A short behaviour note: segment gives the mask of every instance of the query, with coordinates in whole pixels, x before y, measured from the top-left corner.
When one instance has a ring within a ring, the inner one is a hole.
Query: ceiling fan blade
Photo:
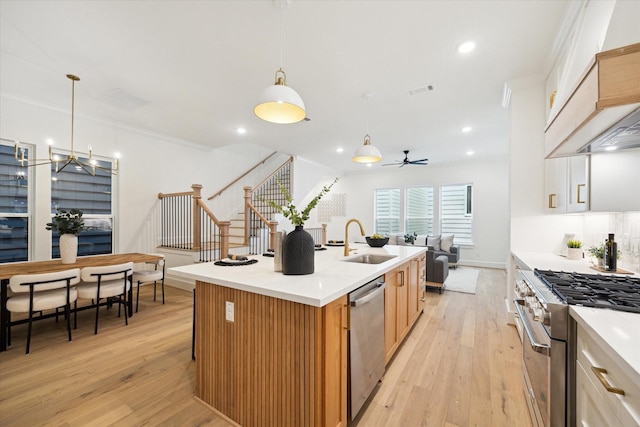
[[[428,158],[424,158],[426,159],[414,160],[410,162],[412,163],[421,162],[425,162],[429,160]]]
[[[395,166],[401,163],[389,163],[387,164],[383,164],[380,166]]]

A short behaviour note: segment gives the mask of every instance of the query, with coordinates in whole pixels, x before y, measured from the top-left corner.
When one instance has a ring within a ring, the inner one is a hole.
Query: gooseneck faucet
[[[353,218],[348,221],[347,222],[345,226],[345,237],[344,242],[345,240],[344,251],[344,256],[348,256],[349,254],[349,248],[348,231],[348,227],[350,223],[355,222],[359,225],[362,236],[365,236],[365,232],[362,223],[357,219]]]

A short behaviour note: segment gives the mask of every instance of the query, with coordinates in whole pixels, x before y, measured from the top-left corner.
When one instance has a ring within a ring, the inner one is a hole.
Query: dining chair
[[[30,342],[32,330],[33,314],[37,312],[64,307],[67,321],[68,340],[72,341],[70,318],[70,303],[76,301],[78,293],[74,286],[80,282],[80,269],[75,268],[58,272],[20,275],[16,275],[10,278],[9,284],[12,294],[6,302],[8,321],[7,331],[9,345],[11,341],[11,312],[28,312],[28,327],[26,349],[26,354],[30,354]]]
[[[127,294],[131,286],[130,278],[133,270],[133,262],[106,266],[86,267],[81,270],[81,282],[77,288],[79,299],[91,299],[96,308],[94,334],[98,333],[99,309],[101,305],[116,303],[118,304],[118,316],[120,316],[120,308],[124,305],[125,323],[128,326]],[[101,299],[106,299],[106,302],[101,304]]]
[[[138,312],[139,302],[139,297],[140,285],[153,282],[154,290],[154,296],[153,300],[156,301],[156,286],[158,282],[161,282],[162,294],[162,303],[165,303],[164,283],[165,269],[165,262],[164,255],[160,254],[152,254],[163,257],[155,262],[146,262],[145,267],[152,267],[154,268],[134,269],[133,274],[133,282],[137,284],[136,301],[136,312]]]

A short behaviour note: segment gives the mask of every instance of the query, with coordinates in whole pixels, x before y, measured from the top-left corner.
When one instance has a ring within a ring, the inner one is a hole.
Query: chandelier
[[[55,164],[55,172],[58,173],[65,169],[69,164],[73,165],[78,169],[95,176],[96,169],[101,170],[117,175],[119,166],[117,154],[112,167],[106,167],[99,164],[97,160],[92,157],[92,147],[89,145],[89,153],[87,161],[81,160],[76,154],[74,150],[74,120],[75,98],[75,82],[80,80],[80,78],[69,73],[65,76],[72,81],[71,125],[71,148],[70,153],[62,157],[53,154],[52,143],[49,143],[48,154],[48,159],[31,159],[25,157],[25,151],[24,147],[20,147],[19,142],[16,141],[14,152],[15,159],[19,162],[21,167],[29,167],[49,164]]]

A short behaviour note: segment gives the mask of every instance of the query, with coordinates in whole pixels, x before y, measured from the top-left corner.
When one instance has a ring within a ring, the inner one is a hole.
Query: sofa
[[[426,252],[426,287],[434,287],[438,288],[440,293],[442,293],[442,288],[444,287],[444,283],[448,276],[449,272],[449,265],[447,256],[437,254],[439,253],[429,248]]]
[[[414,236],[415,239],[413,243],[414,246],[422,246],[429,247],[434,253],[434,260],[439,256],[446,256],[448,260],[448,265],[455,269],[460,258],[460,246],[452,244],[454,235],[453,234],[432,236],[420,235]],[[412,243],[405,242],[404,234],[390,234],[388,244],[403,245],[412,245]]]

